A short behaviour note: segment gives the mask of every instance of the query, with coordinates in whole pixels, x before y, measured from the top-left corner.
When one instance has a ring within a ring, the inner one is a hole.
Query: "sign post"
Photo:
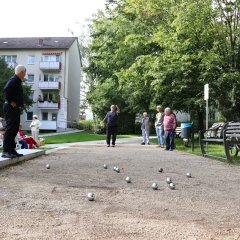
[[[209,109],[208,103],[209,97],[209,84],[205,84],[204,87],[204,99],[206,102],[206,131],[208,128],[208,123]],[[208,144],[206,144],[206,148],[208,149]]]

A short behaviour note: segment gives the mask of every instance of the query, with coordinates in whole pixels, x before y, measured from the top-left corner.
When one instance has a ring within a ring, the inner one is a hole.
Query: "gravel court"
[[[0,239],[240,239],[240,198],[239,187],[240,181],[239,167],[200,157],[176,151],[172,152],[166,152],[152,145],[146,146],[122,144],[114,148],[108,148],[103,145],[76,145],[60,150],[54,153],[4,169],[0,171],[0,212],[2,217],[0,221],[1,226]],[[176,185],[176,190],[170,190],[165,181],[169,175]],[[86,199],[86,195],[89,191],[96,193],[96,201],[90,202]],[[154,182],[158,182],[159,190],[153,191],[150,186]],[[117,173],[112,170],[115,165],[120,166],[121,172]],[[131,184],[125,182],[126,175],[133,179]],[[193,177],[188,179],[185,172],[191,172]],[[163,167],[164,173],[157,172],[159,167]],[[108,169],[103,169],[103,164],[108,164]],[[51,167],[49,170],[45,166],[49,163]]]

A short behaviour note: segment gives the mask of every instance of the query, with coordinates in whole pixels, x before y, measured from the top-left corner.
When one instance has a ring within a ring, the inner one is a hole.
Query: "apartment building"
[[[44,37],[42,38],[0,38],[0,57],[4,58],[9,67],[14,67],[18,64],[21,64],[27,67],[26,81],[31,87],[32,91],[32,95],[28,97],[33,99],[34,103],[32,107],[22,114],[21,121],[24,130],[28,130],[31,121],[34,114],[38,115],[42,124],[41,129],[44,130],[54,130],[58,131],[66,129],[69,126],[79,121],[80,86],[82,66],[81,61],[81,57],[78,45],[78,39],[75,37]]]

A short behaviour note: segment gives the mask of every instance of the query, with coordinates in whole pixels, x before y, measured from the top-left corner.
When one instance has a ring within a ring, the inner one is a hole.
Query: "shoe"
[[[115,147],[115,144],[112,144],[112,147]]]
[[[144,141],[143,143],[142,141],[141,145],[145,145]]]
[[[110,147],[109,143],[107,146],[108,147]]]
[[[172,147],[171,149],[170,147],[169,151],[173,151]]]
[[[22,154],[21,154],[16,151],[11,151],[12,154],[17,156],[18,157],[22,157],[24,155]]]
[[[163,149],[166,151],[169,151],[169,149],[167,148]]]
[[[3,158],[16,158],[17,156],[16,155],[11,153],[12,152],[3,152],[2,155]]]
[[[146,144],[150,145],[150,143],[148,143]]]
[[[160,145],[161,148],[164,148],[164,145]]]

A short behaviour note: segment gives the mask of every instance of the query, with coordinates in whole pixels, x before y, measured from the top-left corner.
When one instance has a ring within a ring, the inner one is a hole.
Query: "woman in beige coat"
[[[38,137],[39,133],[39,129],[41,125],[40,120],[39,122],[38,117],[37,115],[33,115],[33,119],[30,125],[32,136],[35,141],[39,144]]]

